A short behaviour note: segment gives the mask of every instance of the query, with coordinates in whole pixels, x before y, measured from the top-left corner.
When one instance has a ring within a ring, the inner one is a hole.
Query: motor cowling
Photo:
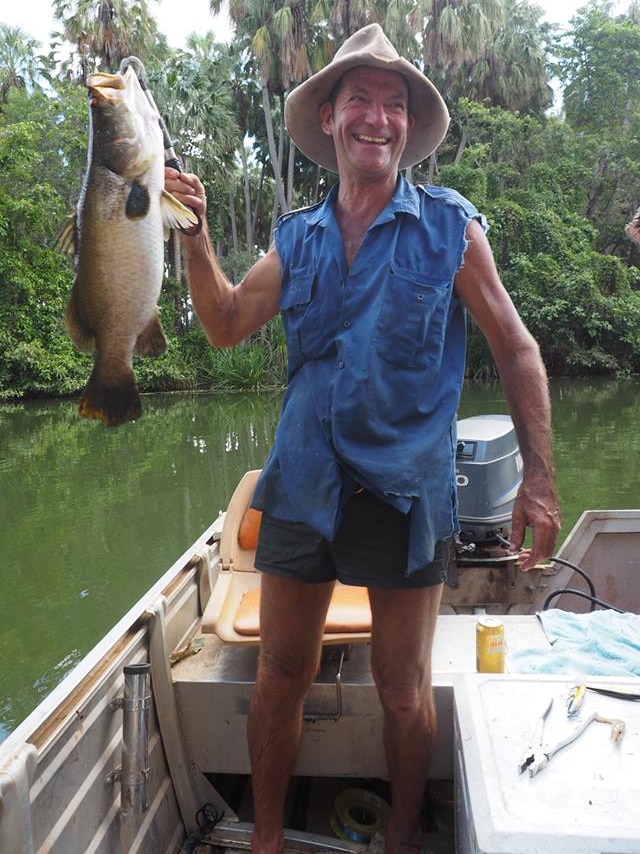
[[[523,464],[512,420],[507,414],[473,416],[457,421],[456,478],[460,529],[459,544],[465,552],[502,546],[510,539],[513,504],[522,479]]]

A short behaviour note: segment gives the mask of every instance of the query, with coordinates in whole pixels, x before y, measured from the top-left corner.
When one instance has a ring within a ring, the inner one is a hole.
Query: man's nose
[[[367,114],[367,121],[374,126],[379,126],[386,123],[386,112],[382,102],[371,101],[368,105]]]

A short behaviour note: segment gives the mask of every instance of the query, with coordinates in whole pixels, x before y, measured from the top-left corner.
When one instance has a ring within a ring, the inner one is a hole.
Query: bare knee
[[[431,685],[431,675],[422,665],[406,673],[400,666],[400,672],[391,672],[387,669],[374,666],[372,668],[374,679],[382,707],[386,716],[401,720],[405,719],[410,721],[418,717],[425,718],[431,721],[435,721],[435,708]]]
[[[315,650],[293,649],[271,651],[267,649],[262,649],[259,656],[256,680],[255,693],[265,699],[271,699],[275,702],[284,697],[293,702],[303,699],[316,677],[319,665],[319,654]]]

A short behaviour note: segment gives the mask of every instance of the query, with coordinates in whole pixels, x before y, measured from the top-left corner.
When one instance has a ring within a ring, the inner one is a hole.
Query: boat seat
[[[261,512],[249,506],[260,470],[252,470],[245,473],[232,495],[225,516],[221,535],[218,573],[212,593],[202,618],[202,633],[213,633],[226,643],[259,644],[259,617],[261,573],[255,569],[254,559],[261,519]],[[371,613],[367,589],[363,587],[346,586],[337,581],[326,618],[323,644],[342,644],[370,640],[371,628]]]

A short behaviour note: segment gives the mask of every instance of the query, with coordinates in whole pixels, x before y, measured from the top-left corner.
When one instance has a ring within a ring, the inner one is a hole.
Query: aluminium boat
[[[436,631],[433,656],[433,685],[440,727],[425,800],[425,850],[437,854],[531,854],[561,850],[582,854],[640,852],[640,775],[630,773],[640,758],[640,678],[635,673],[562,664],[560,668],[522,673],[511,662],[543,661],[553,647],[540,615],[550,610],[581,622],[598,613],[626,616],[632,645],[640,606],[640,510],[586,510],[552,560],[524,574],[508,550],[510,511],[523,467],[508,416],[484,416],[458,422],[457,472],[461,529]],[[246,722],[259,645],[258,603],[260,578],[251,560],[260,516],[248,506],[258,472],[247,472],[224,511],[36,709],[0,745],[0,854],[96,854],[250,850],[252,812]],[[287,804],[286,843],[288,852],[380,852],[389,794],[382,740],[382,715],[370,671],[367,591],[348,597],[338,587],[327,621],[321,670],[306,700],[302,744]],[[555,695],[555,726],[566,726],[561,701],[577,680],[589,685],[587,707],[626,719],[626,733],[620,745],[613,745],[597,723],[534,778],[520,772],[514,757],[524,748],[547,695]],[[476,622],[483,613],[501,618],[508,647],[506,674],[476,673]]]

